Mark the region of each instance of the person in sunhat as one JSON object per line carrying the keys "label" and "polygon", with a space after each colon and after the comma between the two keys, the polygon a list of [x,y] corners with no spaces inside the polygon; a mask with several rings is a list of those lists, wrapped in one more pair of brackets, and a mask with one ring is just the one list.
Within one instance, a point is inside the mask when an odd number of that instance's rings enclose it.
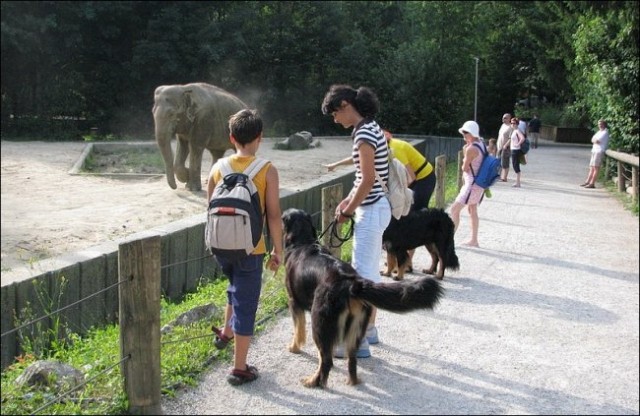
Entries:
{"label": "person in sunhat", "polygon": [[458,131],[462,134],[465,144],[463,148],[464,157],[461,169],[463,175],[464,183],[450,209],[450,215],[457,231],[460,220],[460,214],[463,208],[467,206],[470,217],[471,225],[471,238],[463,245],[475,247],[479,247],[478,238],[478,230],[479,226],[478,207],[482,200],[484,195],[484,189],[474,183],[474,174],[471,172],[478,172],[483,158],[480,148],[477,146],[482,146],[487,151],[486,147],[480,136],[478,124],[474,121],[466,121]]}

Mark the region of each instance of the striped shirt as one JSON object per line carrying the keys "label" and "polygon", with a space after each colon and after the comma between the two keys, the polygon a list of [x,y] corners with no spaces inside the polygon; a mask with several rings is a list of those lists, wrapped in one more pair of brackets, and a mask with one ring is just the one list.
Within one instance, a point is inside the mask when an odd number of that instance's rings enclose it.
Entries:
{"label": "striped shirt", "polygon": [[[362,173],[360,163],[360,158],[358,150],[359,146],[365,143],[371,146],[375,149],[375,169],[386,185],[389,174],[389,155],[387,142],[379,125],[374,121],[365,120],[355,128],[352,135],[353,139],[352,157],[356,170],[356,175],[354,183],[354,189],[362,182]],[[361,205],[369,205],[374,203],[385,195],[381,185],[377,179],[376,179],[370,192],[364,200]]]}

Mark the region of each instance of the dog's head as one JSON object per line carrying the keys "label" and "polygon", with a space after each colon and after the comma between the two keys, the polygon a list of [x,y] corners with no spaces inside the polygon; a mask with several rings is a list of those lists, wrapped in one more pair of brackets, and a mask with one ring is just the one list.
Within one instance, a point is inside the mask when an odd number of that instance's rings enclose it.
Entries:
{"label": "dog's head", "polygon": [[284,238],[284,248],[300,245],[306,245],[315,243],[317,240],[317,233],[312,221],[311,216],[303,210],[291,208],[285,211],[282,215]]}

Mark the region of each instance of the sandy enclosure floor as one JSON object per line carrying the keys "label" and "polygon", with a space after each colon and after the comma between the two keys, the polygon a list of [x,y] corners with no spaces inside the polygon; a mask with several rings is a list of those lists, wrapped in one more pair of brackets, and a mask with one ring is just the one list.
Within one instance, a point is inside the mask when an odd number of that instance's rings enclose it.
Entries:
{"label": "sandy enclosure floor", "polygon": [[[87,144],[83,142],[17,142],[1,141],[1,221],[2,271],[24,264],[84,249],[154,227],[206,212],[206,192],[191,193],[180,182],[176,191],[169,188],[164,175],[140,178],[126,178],[74,175],[68,174],[82,154]],[[279,171],[281,196],[338,177],[353,167],[342,167],[336,172],[328,172],[323,165],[350,155],[351,141],[346,138],[319,138],[321,145],[313,149],[290,151],[272,149],[276,139],[265,138],[258,154],[272,161]],[[206,178],[212,163],[211,155],[205,151],[202,172],[203,189],[206,189]]]}

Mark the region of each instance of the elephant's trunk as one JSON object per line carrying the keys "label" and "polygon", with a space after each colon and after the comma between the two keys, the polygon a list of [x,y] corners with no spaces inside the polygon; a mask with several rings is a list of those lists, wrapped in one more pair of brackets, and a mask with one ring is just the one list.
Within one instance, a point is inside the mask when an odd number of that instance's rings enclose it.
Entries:
{"label": "elephant's trunk", "polygon": [[174,156],[172,151],[171,142],[175,133],[174,134],[175,128],[171,123],[163,122],[157,119],[156,118],[155,127],[155,138],[162,155],[164,162],[167,182],[172,189],[176,189],[177,187],[175,179],[173,163]]}

